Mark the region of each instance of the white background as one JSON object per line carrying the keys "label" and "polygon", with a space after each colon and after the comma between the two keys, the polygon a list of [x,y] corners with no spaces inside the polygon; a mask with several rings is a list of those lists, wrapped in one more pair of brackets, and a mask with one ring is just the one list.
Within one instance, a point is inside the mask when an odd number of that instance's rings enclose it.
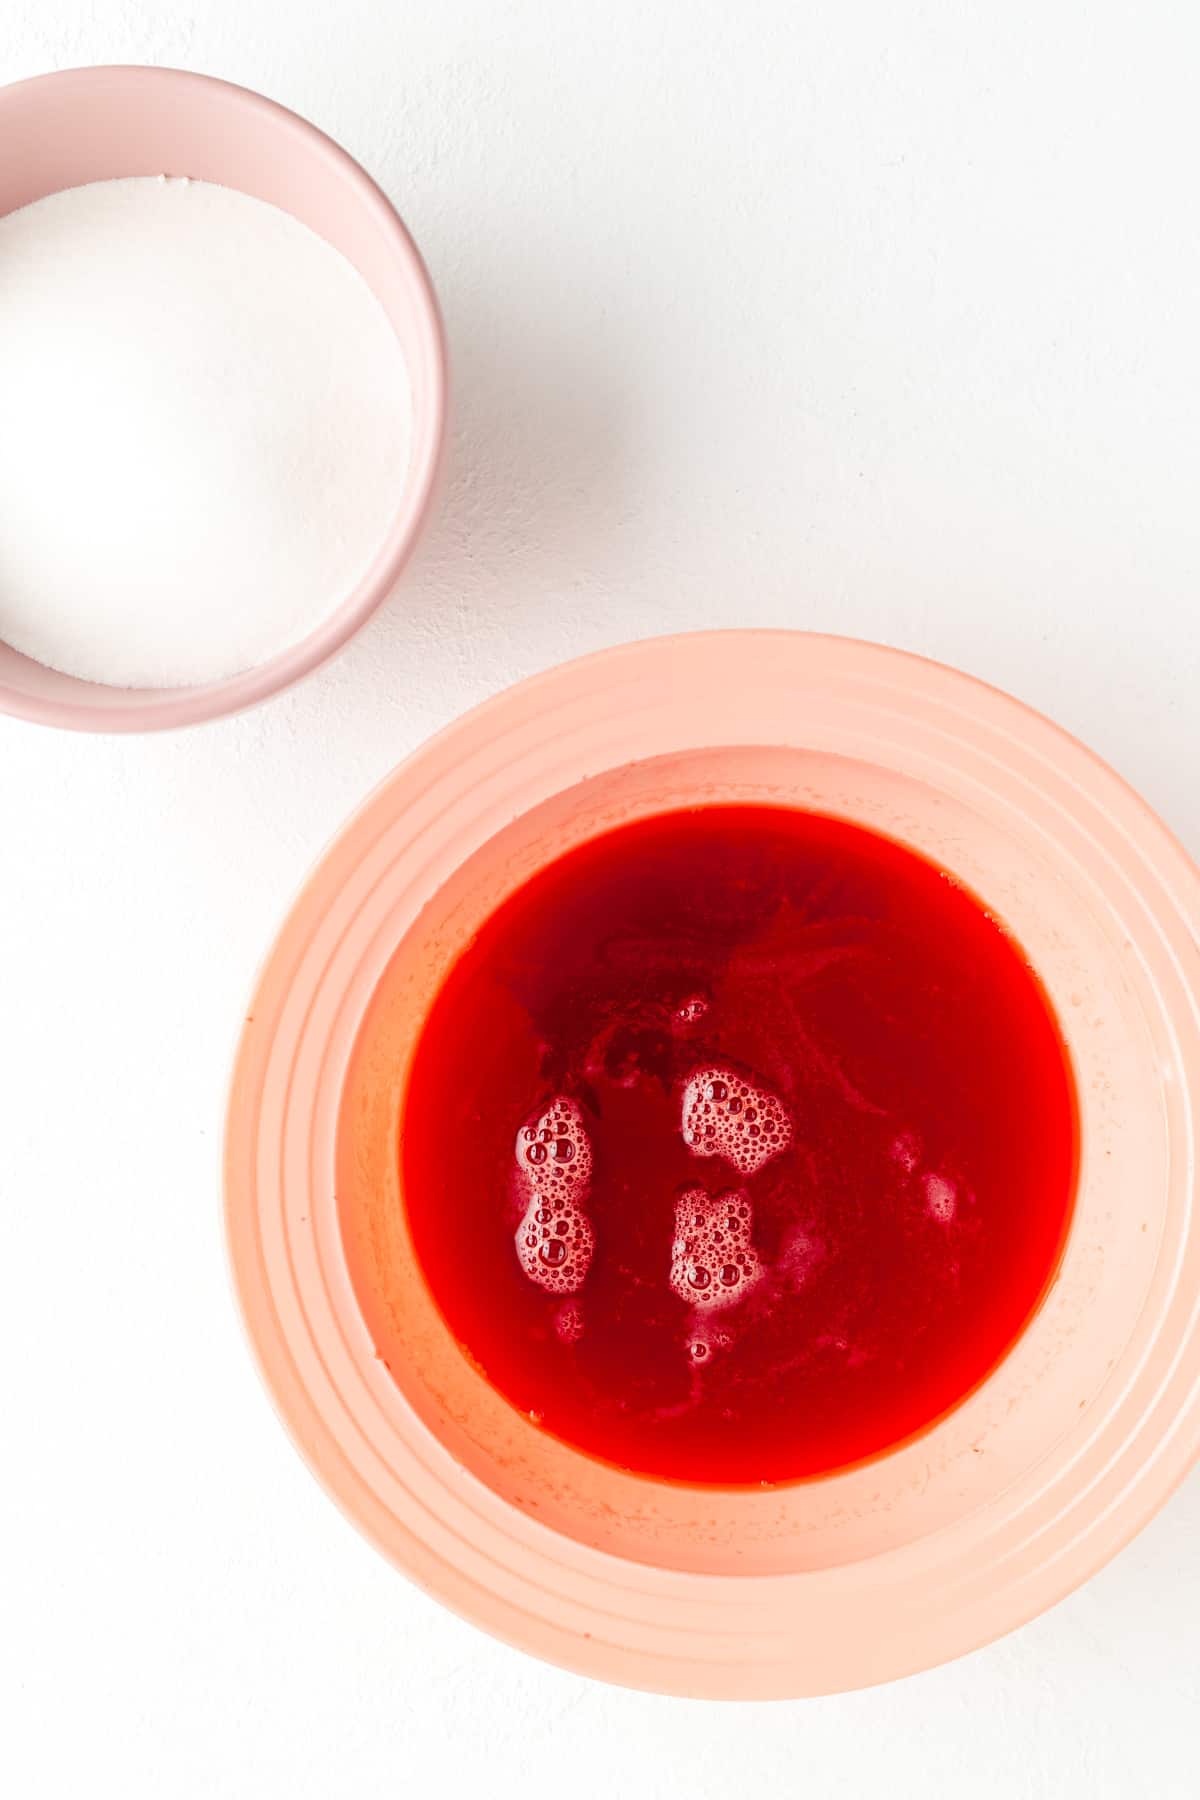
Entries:
{"label": "white background", "polygon": [[217,1201],[226,1066],[255,966],[304,870],[349,809],[411,746],[473,701],[566,655],[629,637],[708,623],[790,624],[873,636],[966,666],[1051,712],[1116,764],[1200,852],[1197,689],[1200,672],[1198,16],[1194,5],[710,0],[177,0],[0,0],[0,81],[86,61],[147,60],[198,68],[261,88],[336,134],[390,190],[430,261],[453,344],[456,406],[448,492],[415,567],[386,610],[336,665],[256,714],[165,739],[84,740],[0,720],[0,1368],[0,1786],[17,1800],[48,1796],[420,1796],[457,1781],[486,1796],[916,1796],[1193,1795],[1200,1700],[1200,1476],[1102,1575],[1053,1614],[961,1664],[864,1695],[777,1706],[705,1706],[607,1690],[529,1661],[445,1614],[375,1557],[318,1490],[285,1439],[251,1369],[227,1289]]}

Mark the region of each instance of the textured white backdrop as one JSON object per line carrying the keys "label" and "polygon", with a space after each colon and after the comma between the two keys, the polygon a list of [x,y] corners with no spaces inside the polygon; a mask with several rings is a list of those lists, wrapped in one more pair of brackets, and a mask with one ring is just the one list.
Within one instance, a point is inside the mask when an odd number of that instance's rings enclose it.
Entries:
{"label": "textured white backdrop", "polygon": [[167,739],[75,740],[0,720],[0,1367],[0,1785],[17,1800],[70,1796],[390,1797],[438,1792],[452,1777],[494,1796],[729,1796],[749,1789],[842,1797],[1193,1795],[1200,1688],[1200,1476],[1108,1570],[1053,1614],[962,1664],[866,1695],[771,1707],[708,1707],[606,1690],[532,1663],[446,1615],[376,1559],[318,1491],[283,1437],[250,1368],[227,1291],[218,1215],[219,1124],[227,1060],[255,964],[304,870],[345,814],[405,751],[472,701],[563,656],[635,635],[719,623],[789,624],[868,635],[962,664],[1056,715],[1129,776],[1199,853],[1200,251],[1195,196],[1200,18],[1193,5],[711,0],[180,0],[2,0],[0,81],[86,61],[145,60],[195,67],[263,89],[338,136],[382,180],[415,231],[444,301],[457,391],[448,492],[411,577],[358,643],[304,688],[250,716]]}

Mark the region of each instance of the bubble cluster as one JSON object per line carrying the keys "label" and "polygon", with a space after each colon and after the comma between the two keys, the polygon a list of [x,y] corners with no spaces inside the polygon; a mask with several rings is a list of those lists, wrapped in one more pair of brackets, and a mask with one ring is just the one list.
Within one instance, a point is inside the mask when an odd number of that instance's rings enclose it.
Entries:
{"label": "bubble cluster", "polygon": [[573,1344],[582,1337],[584,1329],[584,1320],[582,1311],[579,1305],[571,1300],[560,1305],[554,1316],[554,1326],[556,1334],[561,1341],[567,1344]]}
{"label": "bubble cluster", "polygon": [[708,1362],[713,1354],[729,1348],[734,1340],[732,1334],[726,1329],[716,1330],[708,1319],[701,1317],[695,1319],[686,1342],[686,1352],[689,1362],[694,1366]]}
{"label": "bubble cluster", "polygon": [[673,1009],[671,1021],[672,1029],[677,1032],[685,1032],[700,1023],[709,1011],[709,1002],[707,997],[700,993],[693,993],[681,1000]]}
{"label": "bubble cluster", "polygon": [[519,1129],[513,1155],[528,1198],[514,1237],[519,1262],[526,1276],[551,1294],[575,1293],[586,1277],[594,1249],[594,1230],[584,1208],[592,1165],[591,1146],[577,1102],[557,1095],[536,1122]]}
{"label": "bubble cluster", "polygon": [[741,1176],[751,1176],[791,1143],[792,1126],[781,1100],[766,1088],[725,1066],[713,1065],[694,1070],[683,1092],[681,1125],[684,1140],[697,1156],[720,1156],[732,1164]]}
{"label": "bubble cluster", "polygon": [[673,1291],[690,1306],[707,1312],[722,1309],[744,1298],[761,1277],[762,1265],[751,1241],[752,1209],[746,1191],[739,1189],[712,1195],[699,1186],[684,1189],[675,1200],[675,1230],[669,1279]]}
{"label": "bubble cluster", "polygon": [[558,1095],[534,1123],[523,1126],[517,1135],[514,1154],[519,1169],[536,1190],[548,1196],[562,1196],[586,1186],[593,1166],[591,1146],[578,1104],[570,1098]]}
{"label": "bubble cluster", "polygon": [[954,1183],[941,1174],[929,1173],[924,1176],[923,1181],[926,1209],[932,1218],[943,1224],[948,1224],[954,1219],[957,1208],[957,1191]]}
{"label": "bubble cluster", "polygon": [[959,1208],[959,1190],[954,1180],[936,1170],[922,1169],[923,1149],[921,1137],[916,1131],[906,1130],[893,1140],[890,1149],[892,1159],[906,1177],[916,1177],[916,1183],[908,1189],[918,1194],[923,1202],[926,1215],[940,1225],[948,1226],[954,1222]]}
{"label": "bubble cluster", "polygon": [[891,1146],[891,1157],[904,1173],[911,1174],[917,1169],[921,1155],[921,1140],[917,1133],[911,1130],[900,1133],[894,1140]]}

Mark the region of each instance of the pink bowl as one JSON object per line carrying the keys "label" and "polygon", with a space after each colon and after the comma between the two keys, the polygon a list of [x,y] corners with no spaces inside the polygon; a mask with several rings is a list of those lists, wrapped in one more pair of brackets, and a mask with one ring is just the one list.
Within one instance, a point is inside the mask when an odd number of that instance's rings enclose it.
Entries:
{"label": "pink bowl", "polygon": [[[573,1669],[637,1686],[699,1696],[788,1696],[832,1691],[900,1676],[981,1645],[1059,1599],[1112,1554],[1166,1498],[1200,1449],[1200,1236],[1195,1219],[1197,1098],[1200,1094],[1200,875],[1144,803],[1081,745],[1012,699],[949,669],[867,644],[789,634],[731,632],[644,642],[569,664],[501,695],[433,740],[378,788],[317,867],[267,959],[235,1066],[226,1145],[227,1221],[235,1280],[260,1364],[284,1420],[330,1494],[388,1557],[454,1608],[510,1641]],[[462,945],[503,896],[563,850],[622,820],[710,800],[792,803],[860,821],[911,845],[964,879],[1013,929],[1042,977],[1065,1031],[1081,1100],[1081,1187],[1060,1271],[1036,1317],[994,1375],[928,1433],[872,1464],[824,1479],[755,1491],[689,1488],[621,1473],[550,1439],[491,1390],[453,1343],[411,1254],[396,1149],[397,1123],[413,1048],[432,997]]]}
{"label": "pink bowl", "polygon": [[382,192],[342,149],[301,118],[253,92],[201,75],[150,66],[82,68],[35,78],[0,89],[0,216],[65,188],[111,178],[172,173],[230,186],[288,211],[341,252],[367,281],[390,319],[407,359],[415,411],[410,466],[389,532],[361,582],[310,636],[258,667],[204,686],[165,690],[124,690],[81,680],[47,669],[0,642],[0,709],[43,724],[103,732],[145,731],[197,723],[253,705],[312,671],[340,648],[386,597],[410,554],[429,507],[440,455],[445,422],[446,358],[439,312],[427,273],[407,230]]}

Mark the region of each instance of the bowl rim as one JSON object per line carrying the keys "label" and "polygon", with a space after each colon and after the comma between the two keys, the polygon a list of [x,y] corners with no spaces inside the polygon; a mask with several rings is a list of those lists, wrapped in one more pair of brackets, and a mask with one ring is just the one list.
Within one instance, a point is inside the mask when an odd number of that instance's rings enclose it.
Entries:
{"label": "bowl rim", "polygon": [[[1174,1323],[1177,1342],[1153,1345],[1157,1387],[1098,1473],[1076,1456],[1063,1478],[1073,1489],[1026,1543],[996,1545],[994,1588],[966,1587],[960,1566],[940,1570],[926,1540],[885,1575],[881,1599],[869,1591],[886,1559],[780,1576],[702,1575],[640,1565],[567,1540],[498,1499],[489,1511],[472,1495],[472,1537],[459,1536],[449,1557],[415,1485],[396,1508],[353,1466],[331,1420],[342,1400],[323,1390],[320,1344],[304,1342],[290,1244],[281,1253],[283,1157],[278,1110],[263,1105],[267,1089],[291,1083],[294,1051],[329,959],[309,956],[357,864],[380,851],[383,820],[436,791],[441,805],[479,774],[464,751],[484,745],[497,765],[561,702],[605,708],[671,670],[707,668],[713,682],[781,663],[810,681],[856,680],[885,696],[889,716],[951,706],[964,734],[1011,745],[1012,762],[1043,767],[1119,828],[1158,909],[1154,917],[1181,983],[1179,1074],[1185,1101],[1183,1219],[1195,1247],[1194,1114],[1200,1090],[1200,945],[1188,920],[1200,916],[1200,872],[1148,804],[1094,753],[1050,720],[993,686],[928,659],[858,640],[787,631],[730,630],[640,640],[556,666],[494,696],[443,729],[395,769],[354,813],[309,875],[260,971],[231,1077],[225,1144],[225,1223],[232,1278],[253,1353],[276,1410],[310,1468],[348,1518],[389,1560],[463,1617],[550,1662],[620,1684],[693,1697],[779,1698],[844,1690],[917,1672],[979,1647],[1039,1614],[1086,1580],[1158,1510],[1200,1454],[1200,1304]],[[862,1640],[817,1653],[795,1621],[811,1609],[826,1620],[858,1609],[860,1632],[876,1604],[905,1622],[886,1645]],[[447,1504],[455,1505],[454,1480],[473,1481],[459,1468],[442,1474]]]}
{"label": "bowl rim", "polygon": [[414,435],[410,461],[390,523],[370,567],[347,596],[303,639],[251,668],[213,682],[170,689],[123,689],[77,680],[79,691],[97,687],[126,697],[122,703],[94,707],[82,699],[28,695],[0,677],[0,712],[40,725],[101,734],[156,732],[202,723],[252,708],[310,675],[345,646],[388,597],[411,556],[428,517],[444,454],[447,414],[448,360],[444,322],[430,274],[411,234],[391,201],[365,169],[333,138],[299,114],[251,88],[199,72],[149,64],[105,64],[52,71],[0,86],[0,140],[12,113],[22,112],[42,97],[80,97],[114,86],[203,93],[231,114],[256,116],[293,142],[295,155],[320,158],[336,168],[361,200],[397,262],[403,266],[428,354],[428,404],[422,408],[423,429]]}

